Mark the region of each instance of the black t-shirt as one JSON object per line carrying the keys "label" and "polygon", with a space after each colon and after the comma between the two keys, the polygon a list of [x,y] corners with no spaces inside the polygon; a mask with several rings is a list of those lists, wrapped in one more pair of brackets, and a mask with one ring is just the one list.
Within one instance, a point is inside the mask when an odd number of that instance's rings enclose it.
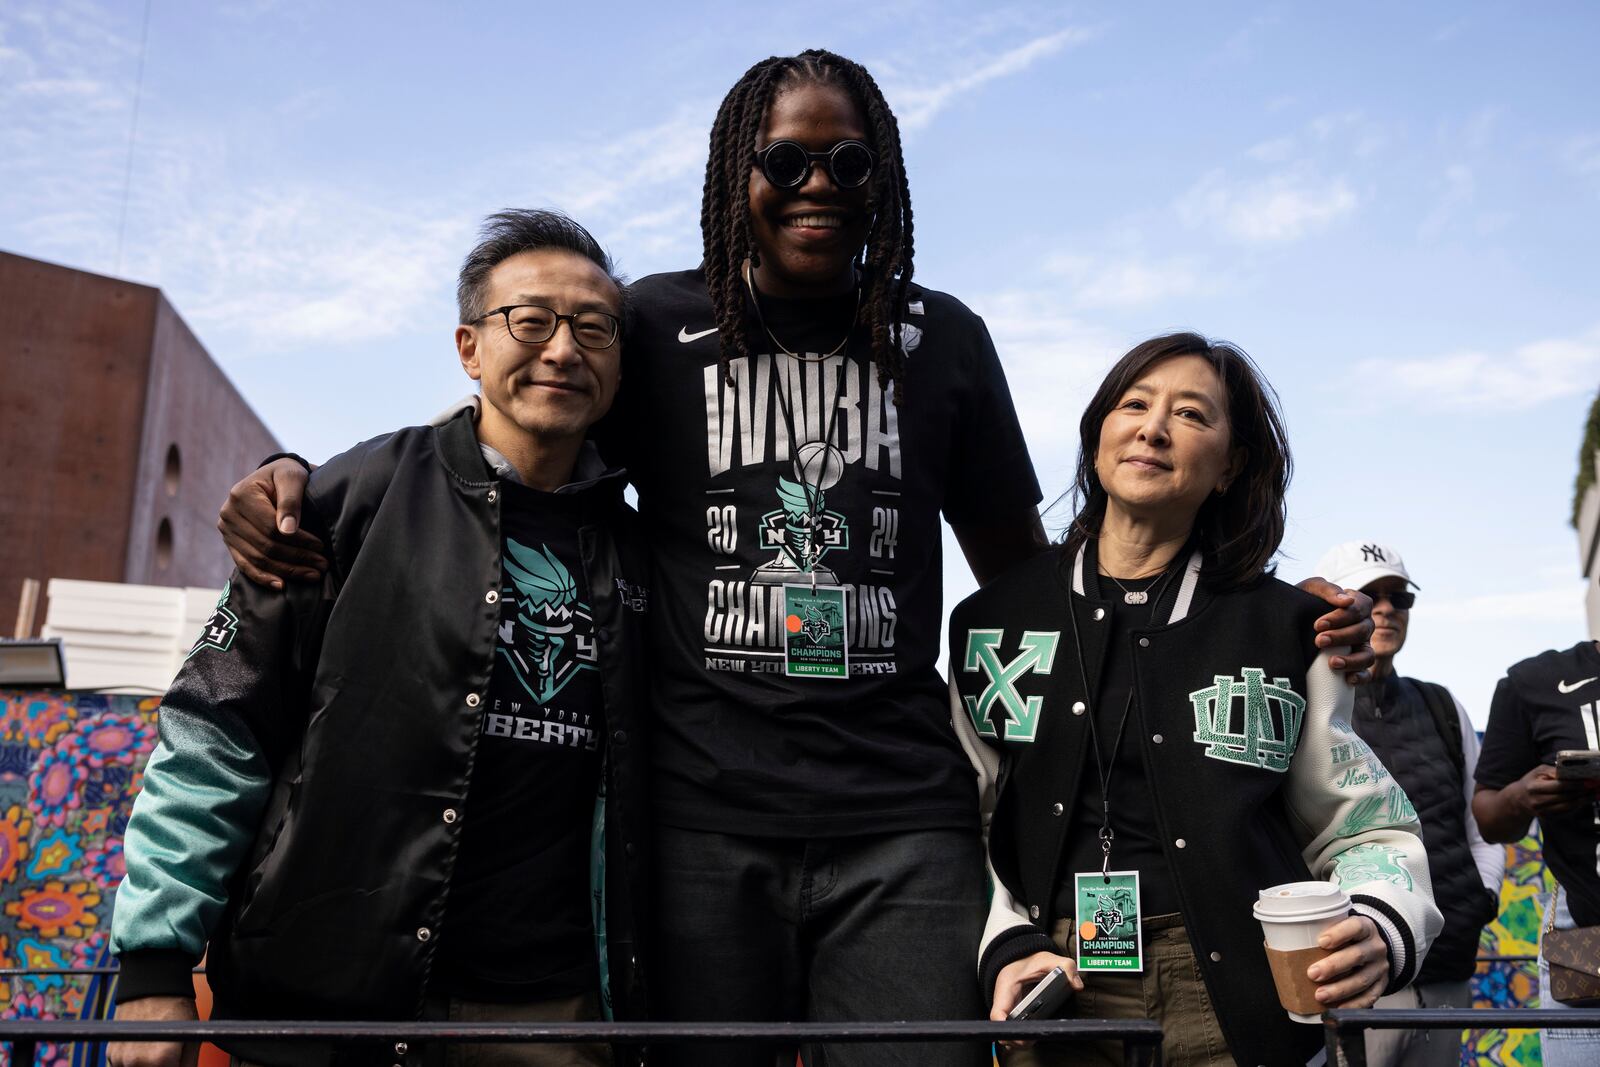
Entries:
{"label": "black t-shirt", "polygon": [[[1514,665],[1497,686],[1475,773],[1477,783],[1491,789],[1503,789],[1540,764],[1554,765],[1558,751],[1600,749],[1600,649],[1590,640],[1563,651],[1548,651]],[[1566,889],[1575,922],[1580,926],[1600,924],[1600,801],[1570,812],[1539,817],[1546,860],[1559,883]]]}
{"label": "black t-shirt", "polygon": [[590,598],[579,551],[578,532],[591,501],[585,491],[548,493],[501,481],[502,611],[495,660],[476,750],[436,966],[449,993],[471,999],[497,1001],[550,999],[595,989],[598,979],[590,900],[590,839],[598,791],[604,721]]}
{"label": "black t-shirt", "polygon": [[[864,327],[856,326],[846,350],[827,358],[850,330],[855,297],[796,301],[762,298],[766,325],[800,360],[787,355],[752,323],[749,359],[733,362],[731,387],[720,378],[718,337],[701,271],[646,277],[633,289],[638,318],[625,349],[625,402],[608,429],[608,457],[627,466],[639,493],[639,509],[654,545],[661,609],[653,613],[657,672],[656,801],[660,820],[689,828],[762,835],[841,835],[976,824],[971,773],[950,726],[946,689],[936,669],[941,627],[941,512],[953,523],[990,521],[1033,507],[1041,496],[995,351],[981,319],[946,294],[914,288],[903,334],[907,363],[902,404],[878,381]],[[813,571],[819,583],[846,589],[849,678],[789,678],[784,675],[783,583],[809,584]],[[822,490],[815,508],[806,503],[808,484]]]}
{"label": "black t-shirt", "polygon": [[[1166,574],[1149,578],[1123,580],[1120,588],[1106,575],[1098,575],[1099,597],[1108,602],[1107,650],[1091,712],[1102,760],[1110,765],[1111,827],[1114,835],[1110,860],[1112,870],[1140,872],[1140,914],[1145,918],[1180,912],[1180,904],[1159,836],[1153,794],[1144,763],[1137,708],[1129,709],[1133,691],[1133,660],[1131,644],[1135,630],[1150,629],[1172,612],[1177,574]],[[1074,874],[1101,870],[1103,855],[1099,835],[1103,817],[1102,791],[1093,752],[1085,757],[1055,901],[1057,915],[1072,916],[1076,907]],[[1146,605],[1126,605],[1123,586],[1128,591],[1147,591],[1154,598]],[[1125,712],[1129,720],[1113,760],[1109,759]],[[1188,552],[1179,552],[1174,567],[1186,565]]]}

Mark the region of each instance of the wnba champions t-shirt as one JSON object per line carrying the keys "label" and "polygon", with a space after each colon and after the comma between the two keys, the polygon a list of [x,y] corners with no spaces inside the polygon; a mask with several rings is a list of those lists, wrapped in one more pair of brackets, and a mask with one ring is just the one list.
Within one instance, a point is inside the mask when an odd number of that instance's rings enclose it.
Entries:
{"label": "wnba champions t-shirt", "polygon": [[[656,615],[656,806],[660,820],[690,828],[765,835],[835,835],[974,824],[975,808],[970,769],[949,724],[946,690],[936,669],[941,633],[941,513],[955,524],[1010,518],[1039,502],[1040,494],[996,353],[981,320],[945,293],[913,289],[901,340],[907,354],[903,401],[879,381],[853,295],[815,300],[761,299],[767,330],[752,322],[749,357],[733,361],[730,384],[720,374],[718,337],[701,271],[647,277],[634,287],[637,317],[624,357],[624,406],[610,419],[608,446],[629,469],[655,555],[662,608]],[[790,677],[785,674],[786,634],[834,636],[842,623],[847,638],[842,676]],[[843,596],[807,602],[805,617],[785,610],[783,586],[813,584]]]}

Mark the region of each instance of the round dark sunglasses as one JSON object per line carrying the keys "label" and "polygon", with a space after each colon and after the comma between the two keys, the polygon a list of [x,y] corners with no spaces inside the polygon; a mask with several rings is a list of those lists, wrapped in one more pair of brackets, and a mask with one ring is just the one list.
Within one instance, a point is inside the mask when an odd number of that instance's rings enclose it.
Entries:
{"label": "round dark sunglasses", "polygon": [[1375,605],[1382,600],[1388,599],[1395,610],[1409,610],[1415,605],[1416,593],[1409,591],[1400,591],[1398,592],[1373,592],[1368,594]]}
{"label": "round dark sunglasses", "polygon": [[857,140],[842,140],[824,152],[811,152],[804,146],[792,140],[778,140],[754,152],[755,162],[769,183],[781,189],[796,189],[806,182],[814,164],[821,163],[836,186],[842,189],[857,189],[869,180],[876,162],[874,154],[867,145]]}

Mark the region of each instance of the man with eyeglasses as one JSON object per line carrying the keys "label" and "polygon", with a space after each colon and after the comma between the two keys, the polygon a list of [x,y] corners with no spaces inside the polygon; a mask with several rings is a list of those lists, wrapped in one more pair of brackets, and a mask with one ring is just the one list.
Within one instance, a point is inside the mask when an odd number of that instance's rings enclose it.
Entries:
{"label": "man with eyeglasses", "polygon": [[[582,227],[555,212],[508,211],[490,217],[459,275],[456,347],[466,375],[480,383],[480,401],[431,426],[406,428],[357,446],[314,471],[300,504],[301,523],[330,549],[327,578],[272,590],[234,576],[160,708],[161,737],[126,831],[127,876],[117,895],[112,940],[120,959],[119,1019],[194,1019],[190,971],[205,950],[218,1015],[246,1018],[567,1022],[642,1012],[632,908],[643,904],[648,832],[642,714],[646,564],[619,470],[607,470],[585,436],[618,391],[625,290],[606,253]],[[606,1046],[492,1045],[429,1050],[403,1041],[360,1051],[361,1062],[589,1066],[613,1063]],[[255,1063],[346,1063],[350,1050],[269,1045],[231,1049]],[[130,1042],[111,1045],[116,1067],[193,1062],[194,1047]]]}
{"label": "man with eyeglasses", "polygon": [[[1466,712],[1444,686],[1398,676],[1393,661],[1405,644],[1416,588],[1399,553],[1393,547],[1370,541],[1349,541],[1334,548],[1318,563],[1318,572],[1341,586],[1359,589],[1373,599],[1373,680],[1357,689],[1352,725],[1382,762],[1355,773],[1371,776],[1393,775],[1416,807],[1423,831],[1435,899],[1445,918],[1445,927],[1433,944],[1412,986],[1379,999],[1376,1008],[1471,1008],[1470,978],[1474,972],[1481,929],[1498,913],[1498,895],[1504,867],[1504,850],[1484,840],[1471,811],[1479,743]],[[1451,1031],[1371,1030],[1367,1036],[1367,1060],[1375,1067],[1394,1065],[1455,1065],[1460,1055],[1459,1033]]]}

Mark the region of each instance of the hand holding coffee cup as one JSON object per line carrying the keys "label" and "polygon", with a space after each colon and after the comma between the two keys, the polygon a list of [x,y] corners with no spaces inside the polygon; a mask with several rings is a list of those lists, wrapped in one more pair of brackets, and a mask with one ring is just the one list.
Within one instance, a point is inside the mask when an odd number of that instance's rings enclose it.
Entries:
{"label": "hand holding coffee cup", "polygon": [[1309,881],[1284,884],[1261,891],[1253,910],[1264,929],[1266,951],[1282,1006],[1295,1022],[1319,1023],[1322,1011],[1331,1007],[1366,1007],[1375,1002],[1385,986],[1389,968],[1387,946],[1370,918],[1350,914],[1350,900],[1343,890],[1334,883]]}

